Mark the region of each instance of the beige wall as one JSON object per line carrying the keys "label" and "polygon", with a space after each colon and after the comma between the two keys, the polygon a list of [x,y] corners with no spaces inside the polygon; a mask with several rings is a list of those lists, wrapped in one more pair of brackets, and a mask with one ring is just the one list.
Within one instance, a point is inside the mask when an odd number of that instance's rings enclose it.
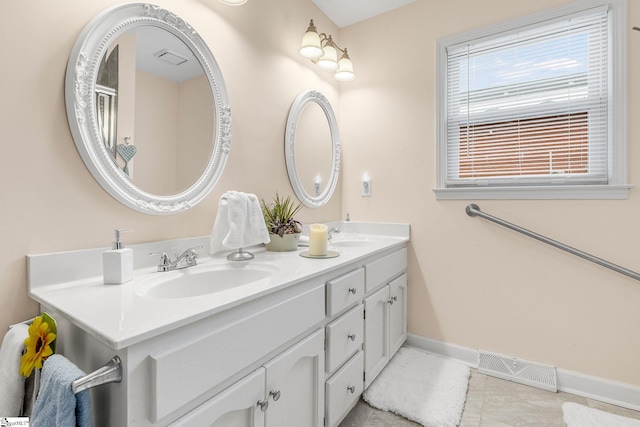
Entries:
{"label": "beige wall", "polygon": [[[436,201],[432,190],[435,185],[435,41],[439,38],[565,3],[561,0],[520,1],[506,0],[419,1],[394,12],[342,29],[341,41],[348,46],[358,76],[356,81],[342,87],[340,108],[343,143],[343,208],[356,220],[411,222],[412,234],[409,263],[409,332],[462,346],[501,353],[595,376],[640,385],[638,325],[640,321],[640,283],[479,218],[468,218],[463,208],[472,201]],[[482,210],[634,270],[640,271],[640,199],[636,186],[626,201],[476,201]],[[630,29],[640,22],[640,2],[629,0],[628,47],[629,183],[638,185],[640,165],[639,134],[640,33]],[[359,197],[359,177],[365,169],[371,174],[373,195],[370,199]]]}
{"label": "beige wall", "polygon": [[142,71],[137,71],[135,89],[135,129],[133,140],[138,150],[135,157],[129,163],[129,175],[137,186],[148,192],[159,195],[169,195],[181,193],[191,187],[204,172],[212,152],[211,146],[214,124],[213,102],[208,80],[204,75],[179,83]]}
{"label": "beige wall", "polygon": [[[0,251],[0,328],[37,313],[37,306],[26,297],[25,254],[108,246],[114,226],[134,228],[126,237],[129,243],[209,234],[221,192],[232,189],[251,192],[267,199],[275,189],[290,195],[282,146],[286,115],[295,96],[304,89],[320,89],[329,99],[340,120],[342,149],[342,191],[325,209],[303,211],[304,222],[340,219],[349,211],[352,220],[406,222],[412,225],[409,265],[409,332],[459,345],[503,353],[609,379],[640,385],[640,371],[636,368],[640,347],[635,330],[640,322],[640,283],[463,213],[468,201],[436,201],[432,191],[435,184],[435,42],[437,38],[559,4],[564,0],[517,1],[507,0],[456,0],[432,2],[424,0],[340,31],[340,45],[347,45],[359,78],[340,90],[328,76],[297,56],[299,39],[311,16],[322,31],[338,34],[338,30],[308,0],[252,0],[240,8],[225,7],[216,0],[169,0],[157,2],[187,19],[210,45],[224,74],[233,110],[233,149],[226,168],[213,193],[191,211],[166,218],[139,214],[117,203],[97,185],[79,158],[66,123],[63,84],[67,57],[81,28],[98,12],[121,1],[112,0],[39,2],[0,2],[0,12],[8,18],[0,31],[7,41],[19,33],[21,42],[6,46],[5,57],[17,59],[1,68],[0,81],[5,82],[0,119],[5,160],[1,173],[3,202],[0,206],[0,234],[4,243]],[[480,201],[481,209],[637,271],[640,202],[636,188],[626,201]],[[640,129],[633,119],[638,113],[640,33],[629,31],[629,182],[636,184],[640,158],[636,143]],[[360,198],[360,177],[365,170],[371,175],[373,196]],[[634,0],[630,2],[629,27],[640,22],[640,5]]]}
{"label": "beige wall", "polygon": [[177,164],[176,160],[179,120],[178,113],[179,85],[173,81],[139,70],[136,72],[135,103],[135,124],[133,142],[137,148],[137,153],[131,161],[132,169],[130,175],[137,186],[153,194],[162,195],[168,195],[180,193],[176,188]]}
{"label": "beige wall", "polygon": [[201,76],[179,83],[178,132],[178,139],[180,148],[176,152],[176,186],[177,192],[184,191],[193,185],[203,173],[208,164],[212,151],[211,142],[214,131],[215,118],[211,93],[208,80],[205,76]]}

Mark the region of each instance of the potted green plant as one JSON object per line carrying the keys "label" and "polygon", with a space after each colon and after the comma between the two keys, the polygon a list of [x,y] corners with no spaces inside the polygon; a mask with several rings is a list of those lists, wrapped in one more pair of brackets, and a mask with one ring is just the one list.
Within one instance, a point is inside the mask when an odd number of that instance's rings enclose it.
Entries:
{"label": "potted green plant", "polygon": [[290,196],[282,199],[276,191],[272,202],[268,203],[261,199],[261,206],[266,226],[269,232],[270,242],[266,244],[266,249],[272,251],[291,251],[297,249],[299,238],[302,231],[302,224],[293,217],[302,209],[302,204],[293,202]]}

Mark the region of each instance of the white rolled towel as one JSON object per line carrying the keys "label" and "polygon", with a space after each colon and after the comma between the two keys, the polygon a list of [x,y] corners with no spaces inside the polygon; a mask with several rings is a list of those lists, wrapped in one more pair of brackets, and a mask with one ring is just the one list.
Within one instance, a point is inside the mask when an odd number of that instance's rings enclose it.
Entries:
{"label": "white rolled towel", "polygon": [[229,191],[221,196],[216,217],[212,231],[210,242],[210,253],[214,254],[224,250],[232,250],[269,242],[270,238],[264,220],[261,208],[257,196],[253,194],[234,191]]}
{"label": "white rolled towel", "polygon": [[24,324],[17,324],[9,329],[5,335],[0,350],[0,416],[5,417],[17,417],[21,416],[25,390],[25,377],[19,373],[20,367],[20,360],[25,347],[24,342],[28,335],[28,325]]}

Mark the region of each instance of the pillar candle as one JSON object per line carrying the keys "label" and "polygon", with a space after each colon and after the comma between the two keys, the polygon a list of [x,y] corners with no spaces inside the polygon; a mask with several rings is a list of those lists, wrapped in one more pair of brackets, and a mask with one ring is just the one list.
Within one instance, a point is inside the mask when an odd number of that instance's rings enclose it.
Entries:
{"label": "pillar candle", "polygon": [[309,227],[309,255],[316,256],[323,256],[327,255],[328,235],[328,229],[327,225],[323,224],[311,224]]}

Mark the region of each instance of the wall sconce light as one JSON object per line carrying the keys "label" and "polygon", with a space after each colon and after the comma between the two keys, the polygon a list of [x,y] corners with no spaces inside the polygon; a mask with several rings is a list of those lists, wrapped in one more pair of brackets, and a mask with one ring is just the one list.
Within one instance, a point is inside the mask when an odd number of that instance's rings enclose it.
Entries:
{"label": "wall sconce light", "polygon": [[228,5],[234,6],[238,6],[243,4],[247,2],[247,0],[218,0],[222,3]]}
{"label": "wall sconce light", "polygon": [[[310,24],[303,37],[301,47],[299,52],[304,57],[315,63],[321,68],[330,71],[335,71],[334,78],[339,81],[344,82],[355,80],[355,75],[353,71],[353,65],[346,48],[342,49],[332,40],[332,36],[324,33],[318,33],[313,21],[314,20],[310,20]],[[338,53],[342,54],[338,60]]]}

